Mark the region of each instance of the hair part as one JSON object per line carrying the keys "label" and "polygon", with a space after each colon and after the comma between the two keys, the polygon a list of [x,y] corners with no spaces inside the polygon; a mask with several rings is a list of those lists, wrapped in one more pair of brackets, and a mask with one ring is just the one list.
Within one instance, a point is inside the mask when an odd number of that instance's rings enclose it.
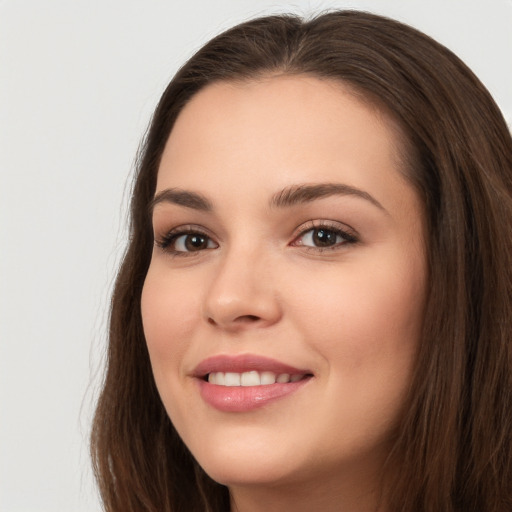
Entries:
{"label": "hair part", "polygon": [[98,403],[92,433],[93,464],[107,512],[228,511],[230,495],[225,487],[212,481],[198,465],[175,431],[156,390],[143,332],[140,305],[141,293],[151,257],[153,238],[148,206],[153,199],[160,159],[179,112],[198,91],[215,82],[254,80],[274,74],[308,75],[341,83],[383,112],[397,124],[403,137],[405,174],[423,199],[428,228],[426,246],[429,265],[429,285],[423,334],[411,389],[388,461],[389,467],[400,467],[400,474],[385,482],[385,499],[392,512],[501,512],[512,508],[512,139],[502,115],[484,86],[453,53],[417,30],[384,17],[356,11],[333,11],[305,21],[293,15],[271,16],[248,21],[212,39],[178,71],[159,101],[139,156],[132,198],[129,244],[117,278],[111,306],[108,357],[104,387]]}

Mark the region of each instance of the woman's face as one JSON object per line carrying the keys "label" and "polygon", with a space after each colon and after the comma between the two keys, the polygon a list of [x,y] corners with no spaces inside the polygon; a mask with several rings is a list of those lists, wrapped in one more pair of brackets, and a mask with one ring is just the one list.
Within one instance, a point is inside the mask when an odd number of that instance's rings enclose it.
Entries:
{"label": "woman's face", "polygon": [[159,169],[153,212],[155,245],[142,296],[142,319],[155,380],[169,416],[188,448],[211,477],[232,487],[313,481],[327,476],[375,471],[385,456],[409,386],[421,329],[427,276],[422,207],[416,192],[401,174],[399,137],[391,122],[375,108],[355,98],[339,83],[303,76],[283,76],[243,83],[218,83],[201,90],[182,111],[168,140]]}

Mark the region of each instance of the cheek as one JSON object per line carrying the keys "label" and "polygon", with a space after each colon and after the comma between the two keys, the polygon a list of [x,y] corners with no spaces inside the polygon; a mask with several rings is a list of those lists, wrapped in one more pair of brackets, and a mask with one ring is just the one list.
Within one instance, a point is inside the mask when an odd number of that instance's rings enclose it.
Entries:
{"label": "cheek", "polygon": [[408,263],[401,258],[392,257],[390,265],[361,265],[345,266],[341,272],[335,269],[327,275],[311,274],[305,292],[293,291],[292,295],[298,297],[297,317],[301,323],[303,331],[307,332],[325,358],[335,364],[343,365],[346,370],[359,370],[366,368],[379,372],[389,366],[410,365],[411,359],[416,352],[421,332],[424,306],[424,271],[422,265]]}
{"label": "cheek", "polygon": [[161,272],[157,269],[150,267],[143,288],[141,300],[141,309],[144,332],[157,385],[164,370],[168,379],[168,364],[178,367],[180,362],[187,347],[187,342],[191,337],[192,333],[198,322],[198,294],[191,293],[192,289],[191,283],[178,279],[170,279],[166,272]]}

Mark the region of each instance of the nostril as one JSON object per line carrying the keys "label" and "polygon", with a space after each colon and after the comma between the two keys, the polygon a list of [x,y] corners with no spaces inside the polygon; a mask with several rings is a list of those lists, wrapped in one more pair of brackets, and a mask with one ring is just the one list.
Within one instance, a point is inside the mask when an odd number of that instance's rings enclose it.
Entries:
{"label": "nostril", "polygon": [[259,320],[261,318],[255,315],[244,315],[237,318],[236,321],[243,322],[251,323]]}
{"label": "nostril", "polygon": [[241,326],[245,324],[253,324],[261,320],[261,317],[256,315],[241,315],[231,320],[226,324],[216,321],[213,317],[208,317],[207,320],[208,324],[214,326],[223,326],[227,327],[230,325],[235,328],[237,326]]}

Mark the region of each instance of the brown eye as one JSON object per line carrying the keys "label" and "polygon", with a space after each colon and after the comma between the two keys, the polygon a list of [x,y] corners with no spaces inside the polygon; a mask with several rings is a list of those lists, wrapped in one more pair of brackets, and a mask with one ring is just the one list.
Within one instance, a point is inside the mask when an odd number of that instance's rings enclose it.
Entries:
{"label": "brown eye", "polygon": [[175,237],[172,243],[173,250],[177,252],[192,252],[199,251],[207,249],[215,248],[216,244],[207,236],[201,233],[187,233]]}
{"label": "brown eye", "polygon": [[332,247],[349,241],[351,240],[341,232],[337,230],[326,228],[316,228],[306,231],[300,238],[300,245],[311,247],[324,248]]}
{"label": "brown eye", "polygon": [[317,247],[325,247],[334,245],[340,241],[342,241],[342,237],[332,230],[320,229],[313,230],[312,239],[314,243]]}

